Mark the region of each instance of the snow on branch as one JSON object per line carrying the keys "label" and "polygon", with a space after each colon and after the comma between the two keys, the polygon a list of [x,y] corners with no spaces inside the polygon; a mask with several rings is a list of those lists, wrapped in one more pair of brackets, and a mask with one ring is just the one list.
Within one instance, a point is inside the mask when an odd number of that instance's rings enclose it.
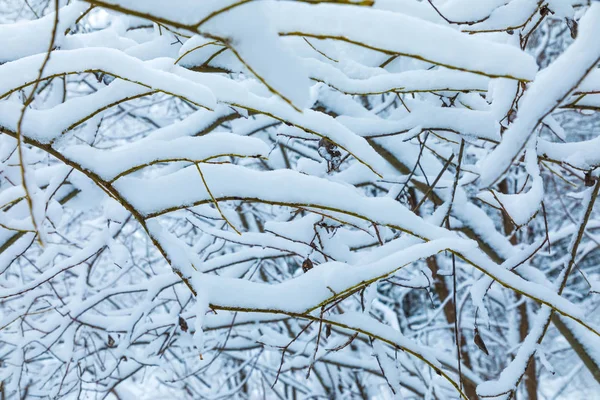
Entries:
{"label": "snow on branch", "polygon": [[600,96],[600,4],[569,0],[302,0],[223,0],[187,1],[131,0],[39,1],[9,0],[0,4],[0,385],[1,398],[337,398],[360,399],[417,398],[592,398],[600,381],[598,294],[600,244],[598,215]]}

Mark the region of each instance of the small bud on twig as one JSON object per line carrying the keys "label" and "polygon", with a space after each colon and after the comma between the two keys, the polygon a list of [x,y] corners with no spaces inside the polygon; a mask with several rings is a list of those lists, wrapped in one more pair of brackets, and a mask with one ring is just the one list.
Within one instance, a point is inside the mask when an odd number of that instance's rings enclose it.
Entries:
{"label": "small bud on twig", "polygon": [[478,348],[487,355],[489,355],[488,349],[487,348],[483,340],[478,331],[477,327],[476,326],[474,333],[474,341]]}
{"label": "small bud on twig", "polygon": [[311,260],[308,258],[303,262],[302,267],[303,271],[306,272],[312,269],[313,268],[313,264]]}
{"label": "small bud on twig", "polygon": [[179,320],[179,325],[180,329],[184,332],[187,332],[188,330],[188,325],[186,321],[180,315]]}

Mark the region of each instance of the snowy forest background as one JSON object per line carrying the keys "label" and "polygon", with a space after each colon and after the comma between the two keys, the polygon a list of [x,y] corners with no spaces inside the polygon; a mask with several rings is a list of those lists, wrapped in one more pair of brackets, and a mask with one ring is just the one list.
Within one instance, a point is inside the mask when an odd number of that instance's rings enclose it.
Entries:
{"label": "snowy forest background", "polygon": [[600,162],[600,3],[587,0],[83,0],[0,0],[0,399],[10,399],[592,399],[600,397]]}

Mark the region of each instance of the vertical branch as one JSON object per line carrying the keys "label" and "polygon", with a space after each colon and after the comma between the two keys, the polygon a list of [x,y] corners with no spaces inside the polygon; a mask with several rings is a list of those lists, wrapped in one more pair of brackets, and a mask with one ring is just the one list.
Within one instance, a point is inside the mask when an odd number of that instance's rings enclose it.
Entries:
{"label": "vertical branch", "polygon": [[[459,316],[457,310],[457,278],[455,254],[452,252],[452,265],[453,287],[453,297],[454,319],[454,325],[455,341],[457,349],[459,383],[461,391],[463,386],[461,354],[461,346],[459,326]],[[465,142],[462,138],[461,140],[455,178],[450,203],[447,214],[445,218],[447,228],[450,229],[450,215],[456,192],[460,175],[460,170],[463,157]]]}
{"label": "vertical branch", "polygon": [[34,211],[33,200],[30,193],[27,180],[25,163],[24,158],[24,146],[22,138],[22,127],[25,115],[28,108],[35,98],[35,94],[40,82],[54,46],[57,34],[59,18],[59,0],[54,0],[55,12],[54,24],[51,35],[51,39],[44,59],[41,66],[36,80],[35,80],[30,92],[24,102],[22,110],[18,120],[16,129],[17,137],[17,146],[19,158],[19,166],[26,200],[31,217],[34,230],[38,235],[38,240],[41,246],[43,245],[41,237],[39,235],[39,230]]}
{"label": "vertical branch", "polygon": [[566,272],[557,293],[562,294],[565,288],[570,273],[574,267],[578,249],[585,233],[586,227],[592,212],[596,200],[600,190],[600,178],[596,179],[596,183],[590,194],[590,197],[584,214],[579,224],[577,234],[574,238],[570,246],[570,257]]}
{"label": "vertical branch", "polygon": [[[536,372],[537,370],[535,357],[531,357],[525,371],[525,387],[527,394],[529,400],[537,400],[537,389],[538,385]],[[519,318],[519,336],[521,343],[527,338],[530,328],[529,318],[527,305],[527,301],[522,301],[521,303],[522,298],[521,294],[515,293],[517,303],[521,302],[518,308]],[[517,236],[513,234],[515,228],[509,215],[503,210],[502,215],[503,229],[505,234],[509,239],[510,243],[514,246],[518,245],[518,240]],[[509,192],[507,178],[498,184],[500,193],[507,194]]]}

